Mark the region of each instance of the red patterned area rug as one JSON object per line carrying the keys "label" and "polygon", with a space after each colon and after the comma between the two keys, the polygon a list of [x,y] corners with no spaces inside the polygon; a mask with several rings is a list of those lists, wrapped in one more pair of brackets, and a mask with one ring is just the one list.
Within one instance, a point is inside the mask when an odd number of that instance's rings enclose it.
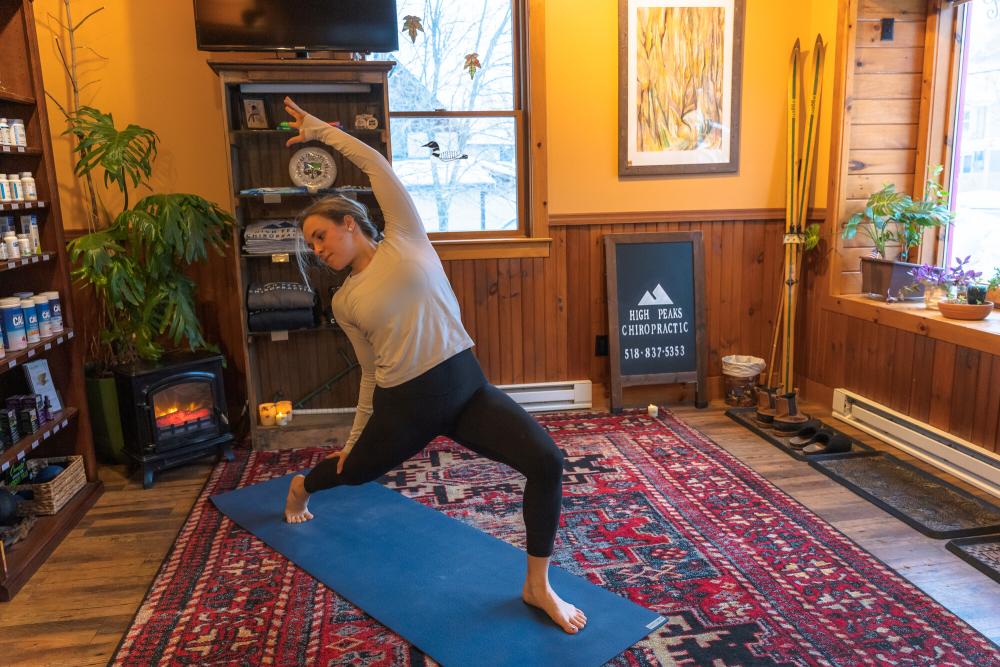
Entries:
{"label": "red patterned area rug", "polygon": [[[1000,664],[995,645],[704,436],[669,414],[657,419],[636,412],[619,415],[569,413],[540,419],[566,454],[563,515],[554,560],[564,568],[669,618],[664,626],[611,663],[617,665],[964,665],[982,667]],[[434,664],[413,646],[325,587],[219,513],[208,499],[211,495],[315,465],[328,450],[311,448],[249,454],[215,468],[113,660],[114,665],[417,665]],[[520,508],[521,478],[509,468],[484,459],[442,438],[380,481],[407,496],[523,548]]]}

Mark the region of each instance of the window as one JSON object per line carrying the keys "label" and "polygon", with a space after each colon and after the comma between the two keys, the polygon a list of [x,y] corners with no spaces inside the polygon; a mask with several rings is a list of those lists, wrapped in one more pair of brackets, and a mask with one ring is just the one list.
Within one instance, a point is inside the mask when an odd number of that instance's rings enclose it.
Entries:
{"label": "window", "polygon": [[971,264],[988,275],[993,274],[993,267],[1000,267],[1000,4],[994,0],[974,0],[965,5],[965,38],[962,43],[957,85],[953,89],[956,96],[956,118],[961,119],[956,128],[953,159],[954,169],[951,186],[953,208],[956,212],[956,223],[950,228],[946,250],[946,263],[950,265],[955,257],[972,256]]}
{"label": "window", "polygon": [[[398,15],[420,17],[423,29],[413,42],[405,31],[400,37],[400,49],[389,57],[398,62],[389,75],[389,99],[392,154],[395,169],[414,200],[429,233],[448,233],[453,236],[527,236],[527,190],[525,140],[520,47],[523,43],[523,0],[398,0]],[[466,65],[466,55],[476,53],[480,66],[471,77]]]}

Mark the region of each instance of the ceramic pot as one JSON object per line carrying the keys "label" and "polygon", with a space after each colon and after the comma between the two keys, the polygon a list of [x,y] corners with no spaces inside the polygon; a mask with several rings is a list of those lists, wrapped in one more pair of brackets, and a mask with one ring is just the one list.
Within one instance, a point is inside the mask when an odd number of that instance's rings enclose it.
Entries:
{"label": "ceramic pot", "polygon": [[985,285],[970,285],[967,289],[967,299],[968,303],[977,305],[985,303],[987,288]]}
{"label": "ceramic pot", "polygon": [[918,299],[922,298],[924,286],[920,285],[915,288],[910,288],[913,282],[910,271],[917,269],[919,265],[910,263],[863,257],[860,262],[862,278],[862,293],[874,298],[886,299],[887,296],[896,299],[905,300]]}
{"label": "ceramic pot", "polygon": [[952,319],[967,320],[982,320],[989,316],[993,309],[994,304],[991,301],[984,304],[950,303],[947,301],[941,301],[938,305],[939,310],[944,317]]}

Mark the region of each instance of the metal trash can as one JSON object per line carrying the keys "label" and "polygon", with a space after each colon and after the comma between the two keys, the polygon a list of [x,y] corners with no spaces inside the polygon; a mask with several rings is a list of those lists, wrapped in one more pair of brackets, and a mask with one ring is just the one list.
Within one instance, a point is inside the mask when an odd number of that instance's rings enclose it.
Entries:
{"label": "metal trash can", "polygon": [[723,373],[725,382],[725,402],[729,405],[744,407],[749,407],[756,404],[755,388],[757,376],[763,371],[766,365],[764,359],[747,355],[729,355],[722,358]]}

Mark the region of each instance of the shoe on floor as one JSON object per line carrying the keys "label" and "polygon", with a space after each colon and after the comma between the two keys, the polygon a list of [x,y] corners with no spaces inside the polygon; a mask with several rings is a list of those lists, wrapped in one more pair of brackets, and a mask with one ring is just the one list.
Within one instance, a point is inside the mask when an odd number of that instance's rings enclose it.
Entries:
{"label": "shoe on floor", "polygon": [[830,438],[824,438],[825,442],[818,440],[804,447],[802,450],[804,454],[814,456],[818,455],[831,454],[846,453],[851,451],[854,442],[849,437],[835,432]]}

